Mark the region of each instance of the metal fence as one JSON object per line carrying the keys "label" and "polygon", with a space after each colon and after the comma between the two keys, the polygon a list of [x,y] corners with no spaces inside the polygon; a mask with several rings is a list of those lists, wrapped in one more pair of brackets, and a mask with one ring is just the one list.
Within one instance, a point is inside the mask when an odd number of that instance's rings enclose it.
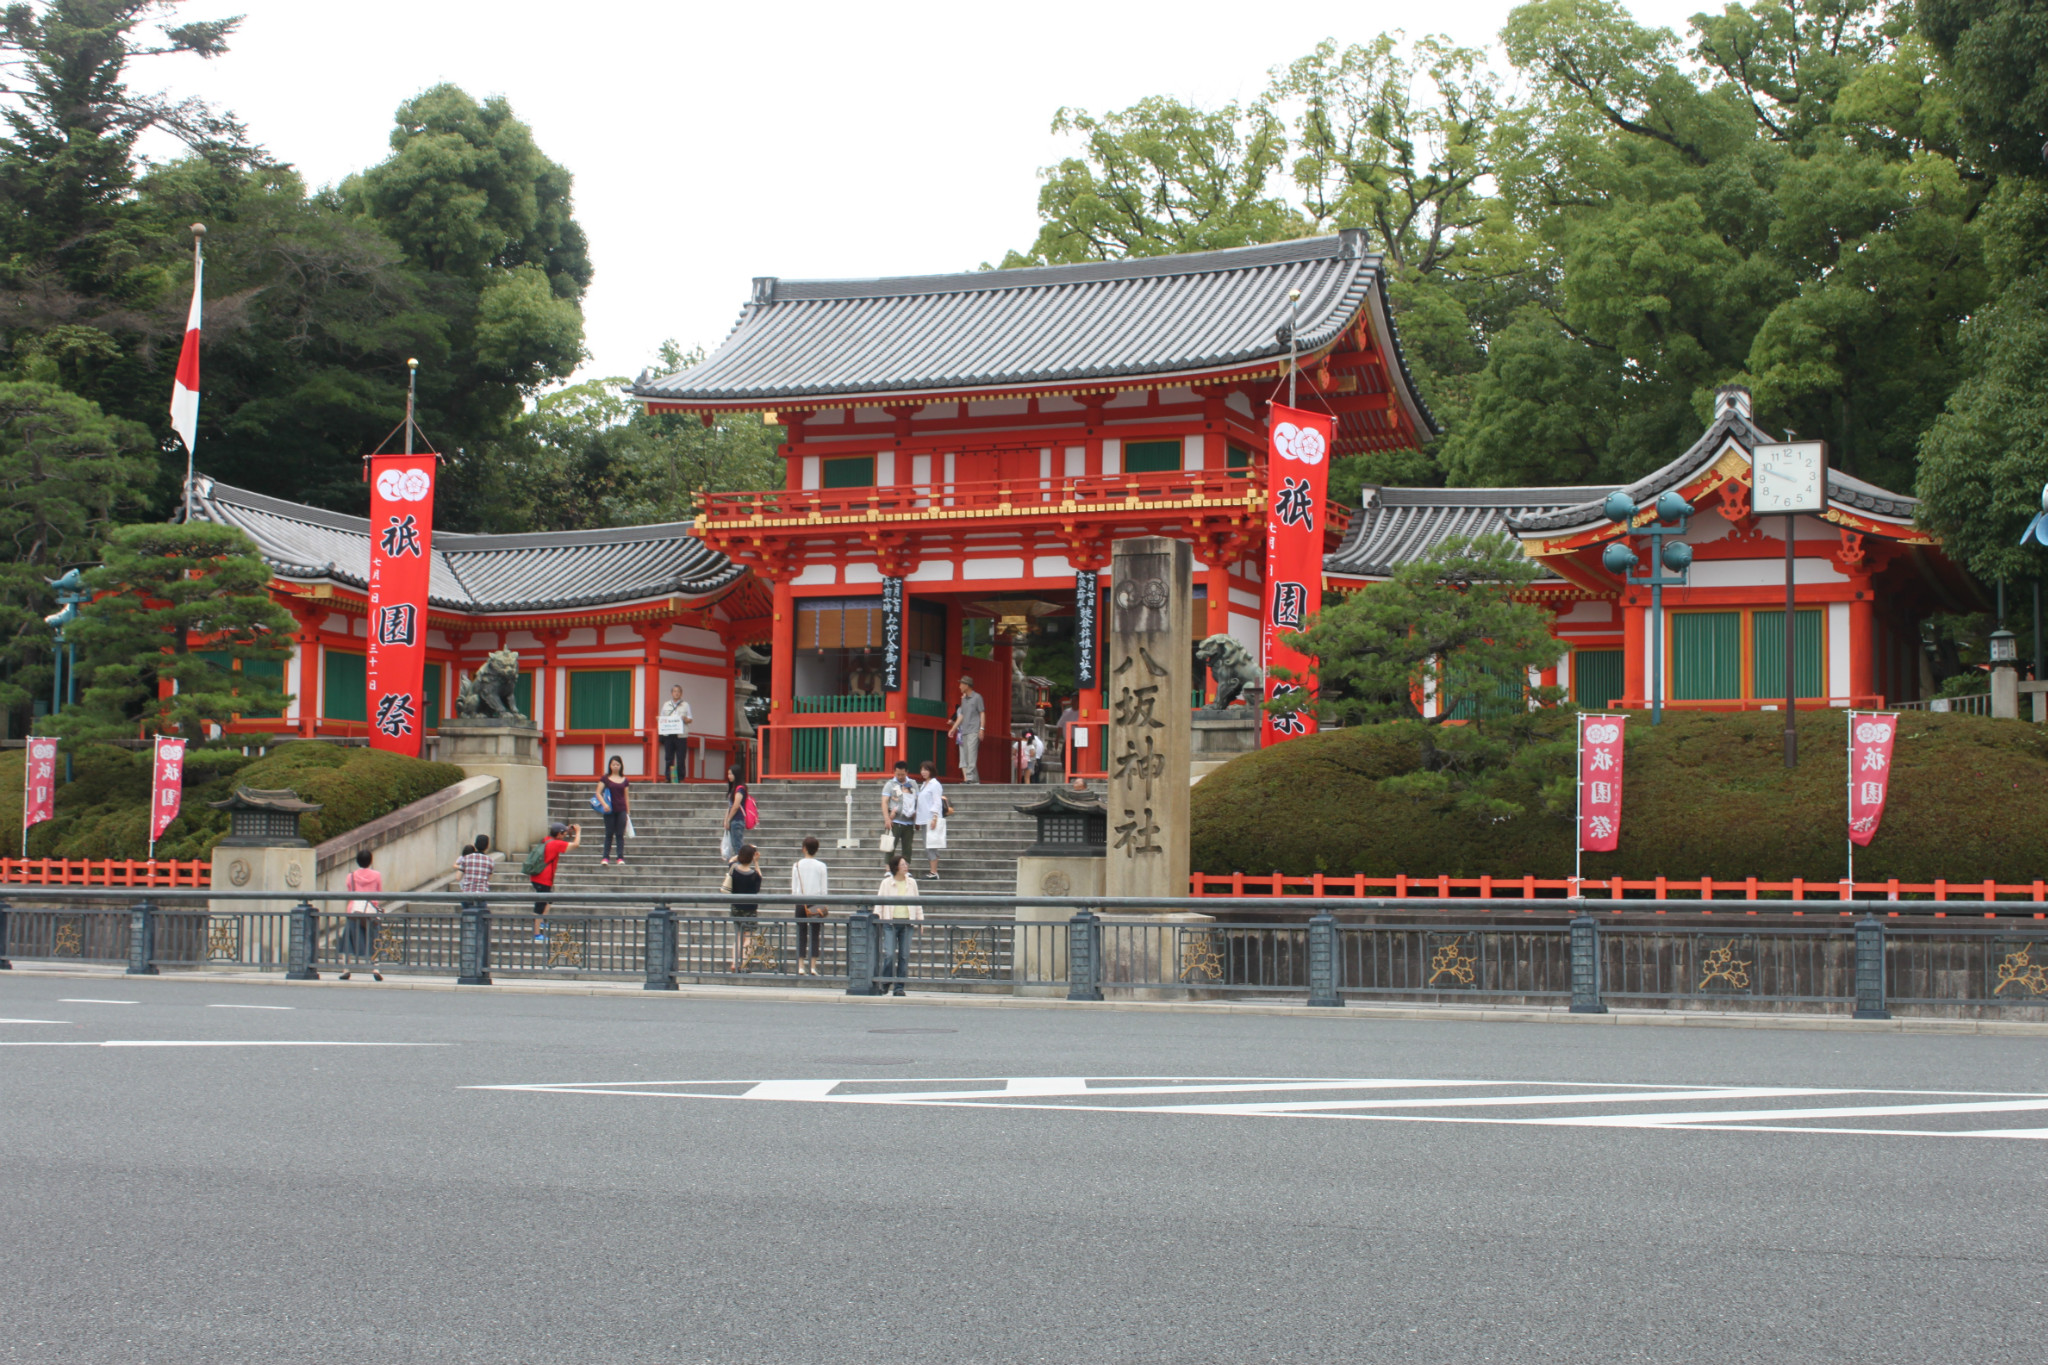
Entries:
{"label": "metal fence", "polygon": [[[1011,992],[1091,1000],[1110,998],[1268,998],[1335,1006],[1347,1000],[1516,1003],[1600,1013],[1611,1005],[1673,1009],[1804,1009],[1883,1017],[1895,1006],[1919,1013],[2048,1018],[2048,928],[2030,915],[1969,920],[1872,914],[1776,924],[1595,917],[1389,923],[1339,922],[1331,912],[1356,901],[1320,901],[1305,923],[1216,919],[1192,910],[1218,908],[1217,900],[1029,902],[1030,919],[947,918],[947,905],[1019,910],[1017,897],[933,896],[923,922],[884,921],[856,897],[832,898],[846,913],[800,919],[761,896],[756,915],[703,913],[711,897],[676,897],[683,907],[625,895],[577,895],[575,906],[535,916],[532,896],[410,895],[407,912],[351,917],[336,904],[346,893],[318,893],[290,911],[189,906],[140,896],[120,911],[97,905],[0,907],[0,966],[12,959],[123,963],[131,974],[207,967],[282,972],[290,980],[340,973],[413,973],[484,986],[496,978],[614,976],[666,991],[682,981],[819,983],[863,995],[912,989]],[[1390,901],[1376,909],[1411,913],[1415,901]],[[1270,909],[1256,900],[1232,908]]]}

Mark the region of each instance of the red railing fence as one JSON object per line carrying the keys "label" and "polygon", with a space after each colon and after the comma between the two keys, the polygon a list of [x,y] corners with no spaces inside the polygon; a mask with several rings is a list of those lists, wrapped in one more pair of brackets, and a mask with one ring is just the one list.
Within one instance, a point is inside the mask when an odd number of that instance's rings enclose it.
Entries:
{"label": "red railing fence", "polygon": [[209,888],[211,881],[211,862],[204,860],[62,859],[52,858],[0,858],[0,884],[60,886],[99,886],[123,888]]}
{"label": "red railing fence", "polygon": [[[1640,909],[1640,901],[1717,902],[1734,909],[1742,900],[1781,899],[1815,902],[1816,912],[1827,913],[1828,902],[1854,899],[1995,901],[2001,899],[2048,903],[2048,881],[2021,883],[1936,881],[1916,884],[1895,879],[1877,882],[1839,880],[1677,879],[1494,877],[1387,877],[1312,875],[1194,873],[1189,880],[1191,896],[1282,897],[1293,895],[1401,899],[1525,900],[1578,897],[1628,903],[1626,909]],[[2033,916],[2048,919],[2048,909]]]}

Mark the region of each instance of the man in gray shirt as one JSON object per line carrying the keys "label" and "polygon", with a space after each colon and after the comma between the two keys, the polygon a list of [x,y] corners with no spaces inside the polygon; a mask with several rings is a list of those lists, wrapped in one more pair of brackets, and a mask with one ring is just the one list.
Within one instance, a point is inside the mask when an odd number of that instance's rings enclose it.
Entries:
{"label": "man in gray shirt", "polygon": [[983,697],[976,692],[970,679],[964,674],[959,678],[960,699],[955,718],[949,732],[958,746],[963,780],[969,783],[978,783],[978,750],[981,737],[984,709]]}

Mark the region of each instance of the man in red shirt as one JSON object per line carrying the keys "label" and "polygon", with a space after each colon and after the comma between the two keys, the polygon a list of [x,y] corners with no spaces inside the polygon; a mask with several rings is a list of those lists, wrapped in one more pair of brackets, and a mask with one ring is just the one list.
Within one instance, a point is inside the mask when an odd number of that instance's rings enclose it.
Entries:
{"label": "man in red shirt", "polygon": [[[540,872],[530,878],[530,885],[535,892],[550,893],[553,888],[559,860],[563,854],[580,845],[580,825],[559,823],[550,824],[549,835],[543,846],[543,865]],[[544,918],[548,903],[543,900],[535,902],[536,922],[534,940],[539,942],[545,941]]]}

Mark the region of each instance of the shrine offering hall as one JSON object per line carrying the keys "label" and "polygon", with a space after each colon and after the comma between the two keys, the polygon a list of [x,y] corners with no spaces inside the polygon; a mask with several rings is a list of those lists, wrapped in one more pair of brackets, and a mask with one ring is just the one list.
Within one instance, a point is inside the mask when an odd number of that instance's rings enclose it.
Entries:
{"label": "shrine offering hall", "polygon": [[[1415,446],[1437,433],[1402,359],[1380,263],[1359,231],[1272,245],[1134,261],[883,280],[757,281],[727,341],[703,364],[632,386],[649,410],[780,426],[787,469],[782,488],[706,494],[694,523],[521,535],[436,534],[429,603],[428,729],[452,711],[459,676],[504,647],[520,653],[519,705],[538,722],[551,775],[592,776],[616,755],[633,775],[657,770],[656,707],[679,684],[692,707],[689,778],[718,781],[735,754],[750,749],[761,777],[826,777],[848,761],[875,775],[900,758],[961,771],[946,732],[963,676],[983,695],[982,780],[1008,779],[1013,717],[1050,719],[1071,702],[1087,735],[1074,749],[1084,772],[1103,751],[1101,632],[1113,542],[1148,535],[1188,542],[1195,562],[1195,637],[1225,633],[1259,650],[1270,402],[1285,401],[1291,290],[1301,406],[1334,413],[1337,457]],[[1648,589],[1629,588],[1600,565],[1600,549],[1623,532],[1600,509],[1612,488],[1436,489],[1367,487],[1358,506],[1324,514],[1325,596],[1363,590],[1451,534],[1513,535],[1545,571],[1527,595],[1552,612],[1567,654],[1551,681],[1588,706],[1643,707],[1649,699]],[[1689,585],[1666,591],[1665,704],[1722,708],[1770,706],[1783,690],[1784,518],[1751,515],[1749,448],[1772,437],[1754,422],[1746,391],[1726,389],[1701,439],[1626,490],[1641,507],[1674,489],[1695,505]],[[1794,519],[1796,673],[1803,706],[1865,706],[1918,697],[1927,686],[1916,621],[1932,611],[1974,609],[1977,590],[1914,524],[1915,501],[1832,470],[1826,513]],[[284,715],[234,717],[236,733],[363,735],[367,521],[199,480],[193,514],[247,530],[274,569],[273,594],[298,620]],[[1070,660],[1072,691],[1029,680],[1022,657]],[[768,707],[753,725],[736,704],[758,688]]]}

